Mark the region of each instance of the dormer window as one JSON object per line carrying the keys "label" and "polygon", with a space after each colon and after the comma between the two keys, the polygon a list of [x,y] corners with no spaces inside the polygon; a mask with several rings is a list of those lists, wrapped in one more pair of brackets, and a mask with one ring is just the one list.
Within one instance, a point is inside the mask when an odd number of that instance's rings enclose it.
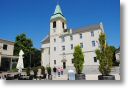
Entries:
{"label": "dormer window", "polygon": [[54,39],[54,42],[56,42],[56,39]]}
{"label": "dormer window", "polygon": [[91,31],[91,36],[94,37],[94,31]]}
{"label": "dormer window", "polygon": [[53,28],[56,28],[56,21],[54,21],[53,24]]}
{"label": "dormer window", "polygon": [[81,40],[83,36],[81,35],[83,34],[80,34],[80,38]]}

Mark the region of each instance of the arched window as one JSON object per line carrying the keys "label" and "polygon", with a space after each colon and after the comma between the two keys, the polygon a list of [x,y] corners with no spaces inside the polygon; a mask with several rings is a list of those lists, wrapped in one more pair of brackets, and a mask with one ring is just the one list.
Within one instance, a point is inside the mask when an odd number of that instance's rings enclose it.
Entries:
{"label": "arched window", "polygon": [[56,21],[54,21],[53,24],[53,28],[56,28]]}
{"label": "arched window", "polygon": [[64,22],[62,22],[62,27],[64,30]]}

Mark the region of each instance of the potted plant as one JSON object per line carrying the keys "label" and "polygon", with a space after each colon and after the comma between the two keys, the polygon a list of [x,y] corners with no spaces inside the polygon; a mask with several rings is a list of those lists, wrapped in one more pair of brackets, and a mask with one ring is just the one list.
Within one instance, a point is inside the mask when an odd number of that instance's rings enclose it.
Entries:
{"label": "potted plant", "polygon": [[38,67],[34,67],[33,70],[34,74],[34,78],[37,78]]}
{"label": "potted plant", "polygon": [[43,66],[41,66],[41,74],[43,74],[44,76],[45,72],[45,67]]}
{"label": "potted plant", "polygon": [[42,79],[46,79],[45,67],[43,66],[41,66],[41,74],[43,75]]}
{"label": "potted plant", "polygon": [[75,79],[78,80],[85,80],[85,75],[86,74],[82,73],[84,61],[84,57],[81,47],[79,45],[75,47],[75,50],[73,55],[74,57],[74,66],[76,70]]}
{"label": "potted plant", "polygon": [[51,67],[47,67],[48,79],[51,80],[52,80],[51,69]]}
{"label": "potted plant", "polygon": [[110,75],[111,70],[113,62],[112,59],[113,61],[113,54],[110,47],[106,44],[106,37],[104,33],[101,33],[100,38],[99,36],[100,49],[98,49],[94,52],[96,52],[96,57],[99,61],[99,65],[100,63],[99,67],[99,71],[100,71],[102,75],[99,75],[98,78],[100,80],[115,80],[115,76],[114,75]]}
{"label": "potted plant", "polygon": [[30,67],[26,68],[26,72],[27,76],[30,76],[30,68],[28,68]]}

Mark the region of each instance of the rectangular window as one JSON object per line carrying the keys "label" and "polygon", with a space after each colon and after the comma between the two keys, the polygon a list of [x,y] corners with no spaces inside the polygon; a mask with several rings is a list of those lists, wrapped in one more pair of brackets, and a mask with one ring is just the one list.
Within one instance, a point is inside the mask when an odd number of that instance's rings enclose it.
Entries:
{"label": "rectangular window", "polygon": [[83,48],[83,43],[80,43],[80,47]]}
{"label": "rectangular window", "polygon": [[62,46],[62,50],[64,51],[65,50],[65,46]]}
{"label": "rectangular window", "polygon": [[70,39],[71,40],[73,40],[73,36],[71,34]]}
{"label": "rectangular window", "polygon": [[97,62],[97,58],[95,56],[94,58],[94,62]]}
{"label": "rectangular window", "polygon": [[56,39],[54,39],[54,42],[56,42]]}
{"label": "rectangular window", "polygon": [[56,28],[56,21],[54,21],[53,24],[53,28]]}
{"label": "rectangular window", "polygon": [[80,34],[80,38],[81,40],[83,36],[81,35],[83,34]]}
{"label": "rectangular window", "polygon": [[54,60],[54,65],[56,65],[56,60]]}
{"label": "rectangular window", "polygon": [[74,63],[74,59],[70,59],[72,60],[72,65]]}
{"label": "rectangular window", "polygon": [[92,41],[92,47],[95,47],[95,41]]}
{"label": "rectangular window", "polygon": [[71,44],[71,51],[73,48],[73,44]]}
{"label": "rectangular window", "polygon": [[65,42],[65,37],[62,37],[62,42]]}
{"label": "rectangular window", "polygon": [[7,45],[5,43],[3,46],[3,50],[7,50]]}
{"label": "rectangular window", "polygon": [[54,47],[54,51],[56,51],[56,47]]}
{"label": "rectangular window", "polygon": [[91,36],[94,37],[94,31],[91,31]]}

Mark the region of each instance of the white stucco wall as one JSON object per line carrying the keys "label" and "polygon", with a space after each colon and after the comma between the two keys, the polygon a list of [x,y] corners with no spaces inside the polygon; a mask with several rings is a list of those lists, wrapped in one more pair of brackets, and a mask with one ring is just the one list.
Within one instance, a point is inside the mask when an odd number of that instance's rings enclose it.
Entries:
{"label": "white stucco wall", "polygon": [[120,62],[120,53],[116,53],[115,57],[116,55],[116,61],[119,62]]}
{"label": "white stucco wall", "polygon": [[[65,57],[67,61],[66,64],[68,66],[73,66],[72,62],[74,49],[72,51],[71,49],[71,45],[72,43],[74,47],[79,44],[82,43],[83,43],[83,50],[82,48],[85,57],[85,61],[84,65],[99,65],[99,64],[98,60],[97,62],[94,62],[94,57],[96,57],[95,52],[96,49],[99,48],[98,39],[99,39],[99,35],[101,31],[100,29],[98,30],[94,30],[94,37],[91,36],[91,31],[90,31],[83,33],[82,32],[83,37],[81,40],[79,34],[75,34],[71,36],[73,36],[73,40],[70,40],[70,36],[66,36],[65,38],[65,42],[62,42],[62,38],[58,35],[54,35],[53,37],[53,34],[50,38],[50,66],[52,67],[57,66],[62,67],[63,63],[61,61],[63,58],[63,53],[67,54],[66,55]],[[46,61],[45,66],[46,64],[47,62],[48,64],[48,60],[46,59],[44,59],[44,58],[49,56],[45,55],[41,58],[43,58],[42,60],[44,60],[45,63]],[[92,41],[95,41],[96,46],[94,47],[92,47]],[[45,54],[48,54],[45,52],[48,52],[47,49],[48,48],[44,49]],[[65,46],[65,51],[62,50],[62,46]],[[54,51],[54,47],[56,47],[56,51]],[[56,64],[54,64],[54,60],[56,60]],[[56,42],[54,42],[54,39],[56,39]],[[43,45],[46,46],[46,45],[47,44]]]}
{"label": "white stucco wall", "polygon": [[[5,43],[0,43],[0,45],[2,48],[2,54],[7,55],[13,55],[14,45],[9,44]],[[3,47],[4,44],[8,45],[7,46],[7,50],[4,50]]]}
{"label": "white stucco wall", "polygon": [[46,66],[45,67],[49,65],[50,61],[49,63],[50,55],[49,54],[50,50],[49,52],[50,49],[49,44],[44,44],[40,47],[42,48],[41,57],[41,62],[42,66]]}
{"label": "white stucco wall", "polygon": [[[50,24],[50,36],[49,34],[50,39],[50,43],[48,44],[42,44],[43,51],[42,54],[42,63],[43,63],[42,65],[46,66],[50,61],[50,66],[52,67],[57,66],[55,67],[59,66],[57,67],[63,67],[62,59],[66,58],[64,59],[68,60],[66,62],[66,66],[73,66],[72,62],[74,49],[71,49],[71,44],[73,44],[73,47],[77,46],[78,44],[83,43],[83,47],[82,50],[84,54],[85,58],[85,62],[84,65],[99,65],[99,62],[94,62],[94,57],[96,57],[95,52],[95,50],[99,48],[99,36],[102,30],[102,32],[104,32],[102,23],[100,23],[100,29],[96,29],[88,31],[86,31],[83,33],[78,33],[72,34],[72,30],[70,30],[70,33],[67,32],[68,35],[65,34],[67,33],[64,33],[62,25],[63,21],[65,24],[65,29],[67,29],[67,26],[66,21],[65,21],[61,19],[54,20],[56,21],[56,28],[53,28],[53,22],[55,21],[51,21]],[[95,47],[92,47],[92,41],[95,41]],[[65,38],[65,42],[62,42],[62,36],[66,36],[63,38]],[[91,31],[95,32],[94,33],[94,36],[91,36]],[[70,40],[70,35],[74,36],[73,37],[73,40]],[[65,46],[65,50],[63,52],[62,47],[63,46]],[[82,39],[80,39],[80,34],[82,34]],[[54,47],[56,47],[56,51],[54,51]],[[54,64],[54,60],[56,60],[56,64]],[[55,42],[54,43],[54,38],[57,41]],[[65,53],[65,58],[63,54],[63,53]],[[49,49],[50,51],[50,56],[49,53]]]}

